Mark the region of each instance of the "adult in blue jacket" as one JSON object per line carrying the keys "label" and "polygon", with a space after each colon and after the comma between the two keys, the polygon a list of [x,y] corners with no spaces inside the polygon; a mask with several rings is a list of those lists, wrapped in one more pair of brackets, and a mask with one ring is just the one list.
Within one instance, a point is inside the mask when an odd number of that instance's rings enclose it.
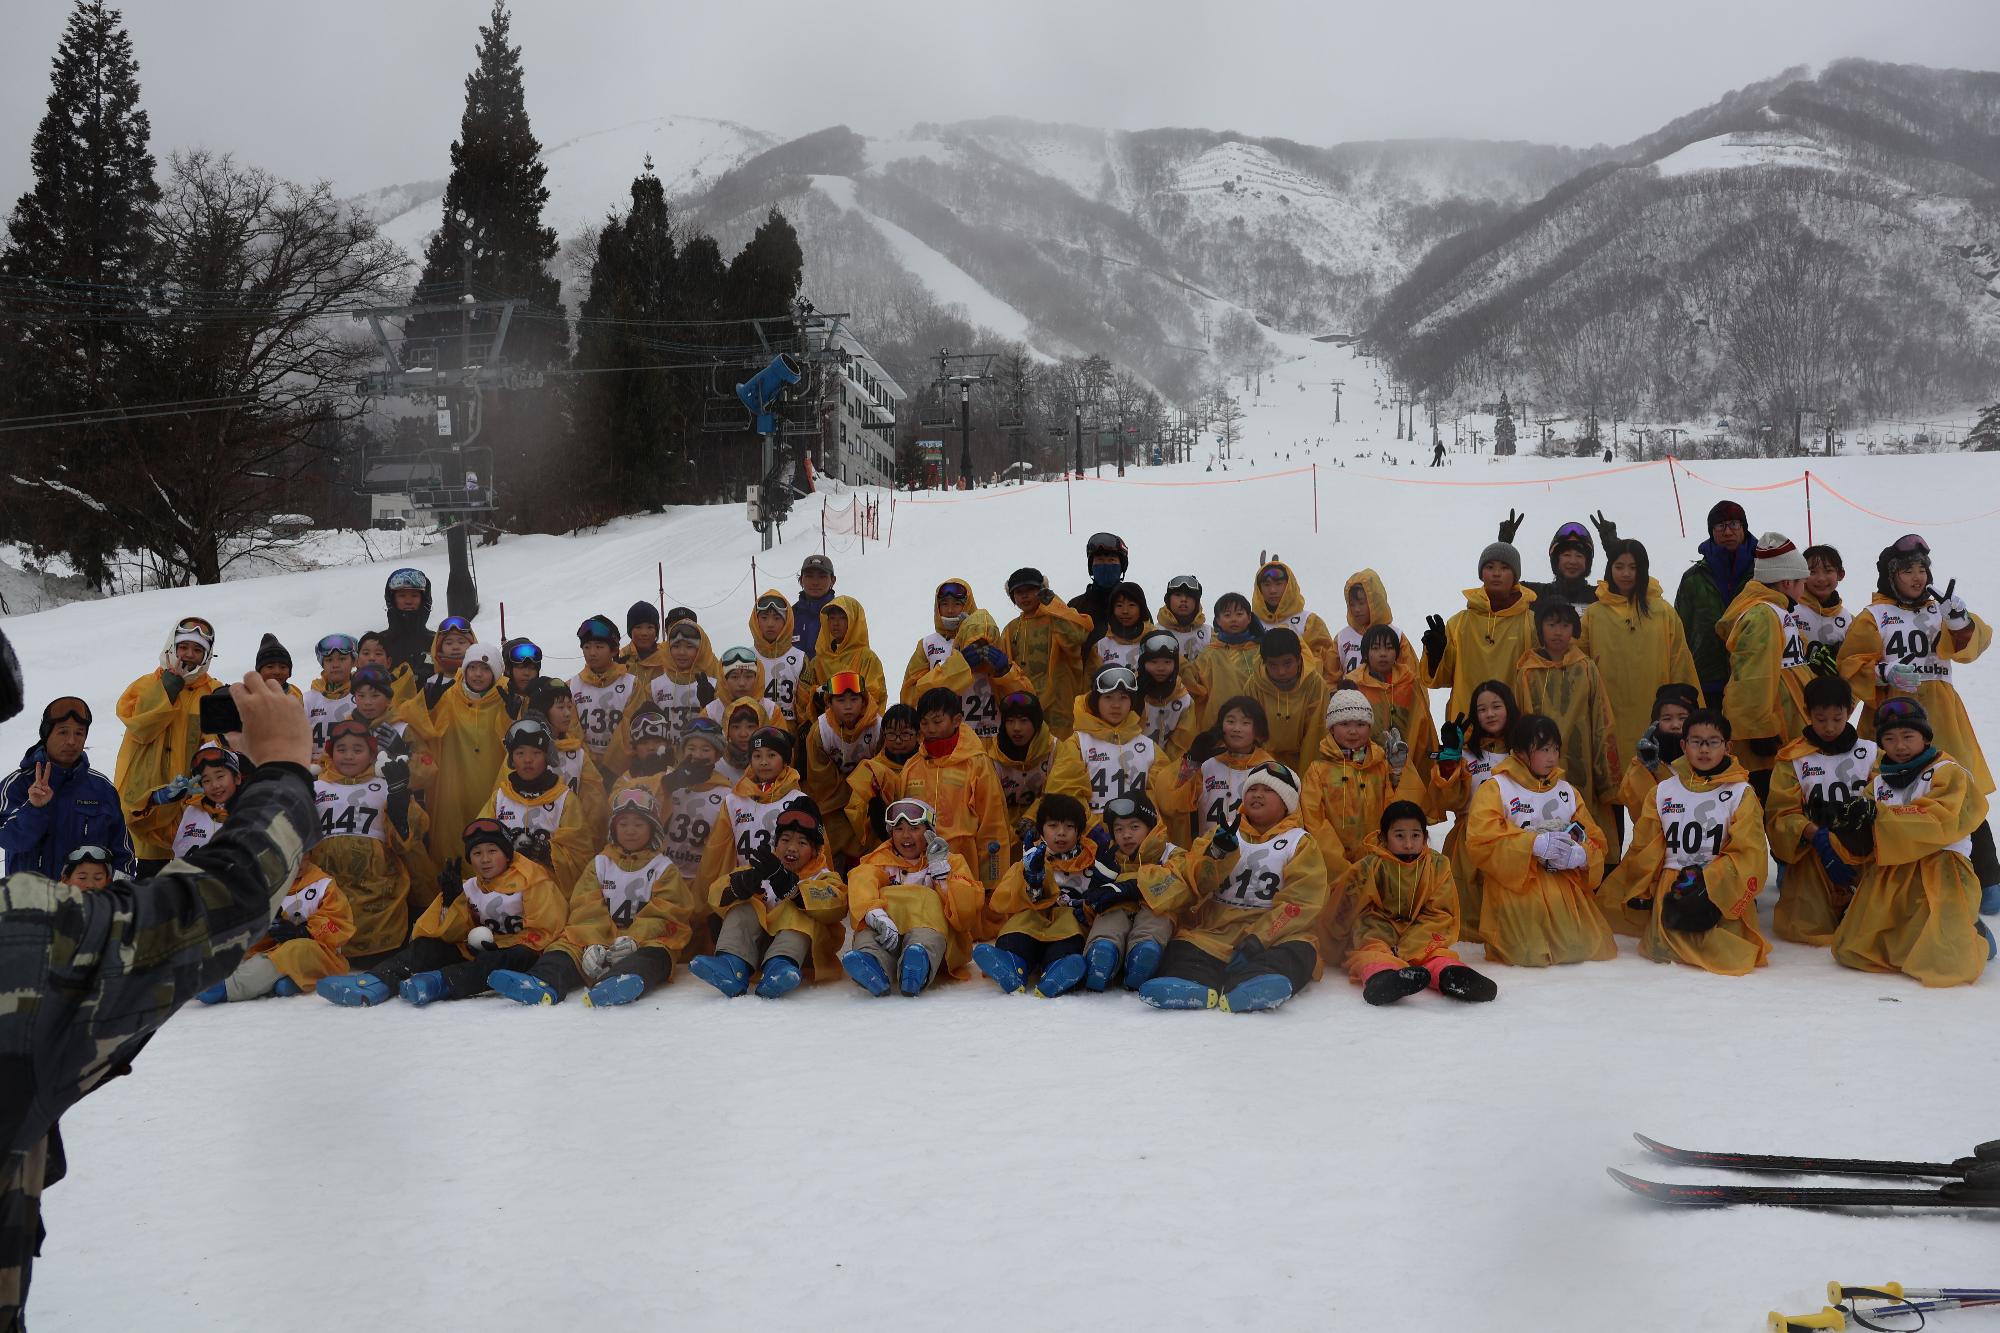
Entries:
{"label": "adult in blue jacket", "polygon": [[61,697],[45,706],[39,729],[40,741],[24,755],[21,766],[0,785],[0,851],[4,851],[8,875],[34,870],[55,880],[62,876],[66,856],[78,846],[99,845],[111,853],[115,874],[134,875],[136,865],[117,790],[110,780],[90,767],[85,750],[92,713],[80,698]]}
{"label": "adult in blue jacket", "polygon": [[809,661],[815,655],[821,613],[837,595],[834,588],[835,576],[833,564],[826,555],[814,554],[804,558],[799,576],[800,594],[792,604],[794,632],[792,645],[801,650]]}

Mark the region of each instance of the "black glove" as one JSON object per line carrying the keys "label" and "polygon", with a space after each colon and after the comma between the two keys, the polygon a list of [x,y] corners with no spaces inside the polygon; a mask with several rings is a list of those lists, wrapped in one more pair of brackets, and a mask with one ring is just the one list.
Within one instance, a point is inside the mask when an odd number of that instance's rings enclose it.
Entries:
{"label": "black glove", "polygon": [[1830,802],[1822,795],[1815,795],[1804,803],[1802,812],[1811,823],[1823,829],[1831,830],[1844,807]]}
{"label": "black glove", "polygon": [[1851,855],[1864,858],[1872,856],[1874,849],[1873,826],[1876,808],[1875,803],[1866,797],[1856,797],[1845,805],[1831,826],[1834,834]]}
{"label": "black glove", "polygon": [[1032,818],[1023,817],[1016,825],[1015,830],[1018,839],[1024,849],[1033,845],[1039,834],[1035,822]]}
{"label": "black glove", "polygon": [[441,699],[452,683],[452,679],[440,677],[426,681],[422,691],[427,710],[434,711]]}
{"label": "black glove", "polygon": [[1426,617],[1426,629],[1421,637],[1427,668],[1435,671],[1447,646],[1447,636],[1444,618],[1434,614]]}
{"label": "black glove", "polygon": [[163,673],[162,680],[163,688],[170,703],[176,701],[179,694],[185,686],[185,679],[177,670],[169,670]]}
{"label": "black glove", "polygon": [[879,842],[887,839],[886,818],[886,800],[878,794],[870,799],[867,810],[870,829],[875,839]]}
{"label": "black glove", "polygon": [[1660,762],[1660,750],[1657,723],[1649,726],[1635,744],[1635,754],[1640,763],[1648,769],[1653,769]]}
{"label": "black glove", "polygon": [[506,695],[504,701],[504,708],[510,720],[518,720],[526,710],[527,696],[509,691]]}
{"label": "black glove", "polygon": [[455,857],[448,860],[440,871],[437,880],[444,905],[447,909],[461,896],[464,878],[463,861]]}
{"label": "black glove", "polygon": [[1051,589],[1044,587],[1039,594],[1039,600],[1041,604],[1046,606],[1055,599],[1055,595]]}
{"label": "black glove", "polygon": [[1833,677],[1839,675],[1838,658],[1833,648],[1825,644],[1815,644],[1807,652],[1807,665],[1816,677]]}
{"label": "black glove", "polygon": [[552,852],[550,835],[545,829],[523,829],[515,831],[514,839],[516,852],[546,867],[551,865]]}
{"label": "black glove", "polygon": [[388,816],[399,835],[407,838],[409,831],[409,809],[411,801],[411,792],[406,782],[399,783],[392,781],[389,785],[386,806]]}
{"label": "black glove", "polygon": [[754,866],[747,866],[731,873],[728,880],[727,897],[733,901],[745,900],[757,894],[761,887],[763,877]]}
{"label": "black glove", "polygon": [[1776,736],[1751,739],[1748,743],[1752,753],[1760,757],[1774,756],[1779,748],[1779,740]]}
{"label": "black glove", "polygon": [[1197,769],[1222,750],[1224,744],[1217,730],[1206,730],[1197,734],[1190,746],[1187,755],[1188,762]]}
{"label": "black glove", "polygon": [[1219,860],[1225,858],[1236,851],[1239,846],[1238,829],[1240,822],[1240,815],[1237,820],[1229,821],[1217,826],[1211,835],[1206,854],[1211,858]]}
{"label": "black glove", "polygon": [[698,703],[703,709],[718,696],[713,682],[705,675],[700,675],[696,683],[696,694]]}
{"label": "black glove", "polygon": [[1498,532],[1499,541],[1510,544],[1514,542],[1519,529],[1525,520],[1525,515],[1517,513],[1510,507],[1509,515],[1499,523]]}
{"label": "black glove", "polygon": [[1462,713],[1445,723],[1439,733],[1440,748],[1436,758],[1446,762],[1456,762],[1462,759],[1467,728],[1470,720],[1469,714]]}
{"label": "black glove", "polygon": [[1601,510],[1590,515],[1590,520],[1599,535],[1599,550],[1604,553],[1608,561],[1612,548],[1619,540],[1616,523],[1607,518]]}
{"label": "black glove", "polygon": [[388,756],[382,762],[379,769],[380,774],[389,785],[392,792],[398,787],[407,788],[409,784],[411,761],[406,746],[402,753],[391,755],[385,749],[384,754]]}
{"label": "black glove", "polygon": [[269,940],[275,944],[308,937],[310,933],[308,926],[302,922],[295,922],[281,912],[272,922],[266,933]]}
{"label": "black glove", "polygon": [[1121,905],[1140,902],[1142,896],[1136,879],[1127,878],[1114,881],[1106,879],[1095,882],[1084,892],[1084,902],[1092,913],[1099,914]]}
{"label": "black glove", "polygon": [[1722,912],[1707,895],[1704,878],[1699,868],[1689,868],[1680,875],[1669,890],[1661,907],[1661,922],[1669,929],[1685,933],[1697,934],[1705,932],[1721,922]]}
{"label": "black glove", "polygon": [[765,876],[765,883],[779,899],[794,897],[799,887],[799,880],[797,874],[780,864]]}

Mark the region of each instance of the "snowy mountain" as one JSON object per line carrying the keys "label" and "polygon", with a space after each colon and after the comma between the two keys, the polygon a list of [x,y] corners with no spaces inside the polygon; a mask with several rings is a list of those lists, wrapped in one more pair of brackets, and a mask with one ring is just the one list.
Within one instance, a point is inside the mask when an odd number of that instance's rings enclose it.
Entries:
{"label": "snowy mountain", "polygon": [[1441,242],[1391,295],[1374,330],[1406,379],[1443,396],[1493,397],[1501,387],[1523,397],[1671,418],[1733,406],[1785,422],[1797,411],[1858,415],[1991,392],[1990,364],[2000,349],[2000,234],[2000,74],[1841,61],[1814,78],[1796,70],[1680,120],[1554,189],[1536,203]]}

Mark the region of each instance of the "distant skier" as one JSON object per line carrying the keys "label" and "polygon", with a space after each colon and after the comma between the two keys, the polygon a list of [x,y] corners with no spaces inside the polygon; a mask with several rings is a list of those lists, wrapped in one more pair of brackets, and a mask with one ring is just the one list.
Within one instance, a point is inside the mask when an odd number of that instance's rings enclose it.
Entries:
{"label": "distant skier", "polygon": [[1434,442],[1433,455],[1430,466],[1436,468],[1444,466],[1446,452],[1441,440]]}

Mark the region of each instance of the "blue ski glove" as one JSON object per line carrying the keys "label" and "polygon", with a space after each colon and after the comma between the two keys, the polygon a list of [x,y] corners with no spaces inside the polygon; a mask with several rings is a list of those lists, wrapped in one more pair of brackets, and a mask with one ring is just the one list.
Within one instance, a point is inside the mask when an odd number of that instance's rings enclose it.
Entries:
{"label": "blue ski glove", "polygon": [[1850,889],[1858,879],[1858,870],[1840,857],[1833,846],[1832,837],[1828,830],[1822,827],[1816,830],[1812,838],[1812,844],[1824,872],[1831,883],[1838,888]]}
{"label": "blue ski glove", "polygon": [[1024,853],[1022,864],[1025,882],[1029,887],[1038,889],[1043,886],[1045,877],[1046,845],[1038,843]]}

